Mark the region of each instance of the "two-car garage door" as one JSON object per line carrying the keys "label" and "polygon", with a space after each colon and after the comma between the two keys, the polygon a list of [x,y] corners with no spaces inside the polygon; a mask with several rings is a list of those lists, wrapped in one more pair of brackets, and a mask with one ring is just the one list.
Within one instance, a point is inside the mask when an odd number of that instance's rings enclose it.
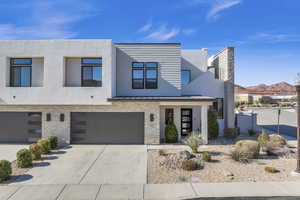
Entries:
{"label": "two-car garage door", "polygon": [[144,144],[144,112],[72,112],[71,115],[71,143],[76,144],[140,144]]}

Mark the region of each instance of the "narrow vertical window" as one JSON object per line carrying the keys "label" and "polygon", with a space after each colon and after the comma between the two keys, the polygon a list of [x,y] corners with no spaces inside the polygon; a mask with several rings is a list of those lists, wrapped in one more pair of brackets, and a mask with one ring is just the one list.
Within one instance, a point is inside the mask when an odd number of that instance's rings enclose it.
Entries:
{"label": "narrow vertical window", "polygon": [[223,110],[224,105],[223,107],[223,98],[219,98],[214,102],[213,103],[213,108],[217,113],[217,117],[218,119],[222,119],[224,118],[223,115],[224,111]]}
{"label": "narrow vertical window", "polygon": [[82,86],[85,87],[101,87],[102,85],[102,58],[82,58],[82,62],[81,60],[82,66]]}
{"label": "narrow vertical window", "polygon": [[188,85],[190,83],[191,79],[191,71],[189,70],[181,70],[181,84],[184,85]]}
{"label": "narrow vertical window", "polygon": [[11,60],[10,75],[11,79],[10,80],[10,86],[13,87],[31,87],[31,82],[32,74],[31,76],[32,70],[32,59],[30,58],[12,58]]}
{"label": "narrow vertical window", "polygon": [[155,62],[149,62],[145,64],[146,81],[145,86],[146,89],[157,89],[158,75],[158,64]]}
{"label": "narrow vertical window", "polygon": [[132,65],[132,88],[135,89],[144,89],[144,63],[140,62],[133,62]]}

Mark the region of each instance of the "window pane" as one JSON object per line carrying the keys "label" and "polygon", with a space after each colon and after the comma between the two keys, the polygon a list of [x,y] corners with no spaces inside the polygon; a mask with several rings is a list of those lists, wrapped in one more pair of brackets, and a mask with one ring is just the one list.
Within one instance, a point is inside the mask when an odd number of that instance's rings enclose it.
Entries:
{"label": "window pane", "polygon": [[142,62],[133,62],[132,65],[133,68],[143,68],[144,67],[144,63]]}
{"label": "window pane", "polygon": [[151,68],[149,67],[153,68],[157,68],[157,63],[155,62],[148,62],[147,64],[146,62],[146,67]]}
{"label": "window pane", "polygon": [[133,80],[132,84],[134,85],[132,85],[133,89],[143,89],[144,87],[144,81],[141,79],[133,79],[132,82]]}
{"label": "window pane", "polygon": [[188,70],[182,70],[181,73],[181,83],[182,85],[186,85],[190,83],[190,71]]}
{"label": "window pane", "polygon": [[144,70],[133,70],[133,79],[143,79],[144,77]]}
{"label": "window pane", "polygon": [[82,61],[83,64],[102,64],[102,58],[83,58]]}
{"label": "window pane", "polygon": [[17,68],[11,68],[12,72],[11,70],[12,75],[11,73],[12,82],[12,86],[20,86],[21,84],[21,70],[18,66]]}
{"label": "window pane", "polygon": [[174,119],[174,113],[173,109],[166,109],[165,112],[165,124],[172,123],[173,123]]}
{"label": "window pane", "polygon": [[92,80],[93,75],[92,71],[92,67],[83,67],[83,80]]}
{"label": "window pane", "polygon": [[157,78],[157,70],[148,70],[150,69],[146,70],[146,78],[150,78],[155,79]]}
{"label": "window pane", "polygon": [[24,87],[30,87],[31,83],[30,78],[31,80],[31,67],[21,67],[21,86]]}
{"label": "window pane", "polygon": [[95,86],[102,86],[102,67],[93,67],[93,78]]}
{"label": "window pane", "polygon": [[13,58],[12,60],[12,64],[18,65],[21,64],[31,65],[32,61],[32,59],[30,58]]}
{"label": "window pane", "polygon": [[149,89],[156,89],[157,87],[157,80],[155,79],[147,79],[146,82],[146,88]]}

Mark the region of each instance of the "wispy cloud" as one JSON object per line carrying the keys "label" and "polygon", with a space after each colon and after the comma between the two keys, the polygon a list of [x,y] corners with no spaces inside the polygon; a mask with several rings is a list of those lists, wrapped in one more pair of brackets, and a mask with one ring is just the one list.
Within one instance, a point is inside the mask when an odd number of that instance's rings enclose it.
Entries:
{"label": "wispy cloud", "polygon": [[184,35],[189,36],[194,34],[198,31],[196,29],[190,28],[186,28],[188,29],[183,29],[182,32]]}
{"label": "wispy cloud", "polygon": [[284,41],[298,38],[299,40],[299,36],[295,35],[288,34],[284,34],[278,33],[280,34],[264,33],[257,33],[257,34],[250,36],[249,35],[249,39],[254,40],[262,40],[260,39],[267,40],[276,41],[276,42],[280,41]]}
{"label": "wispy cloud", "polygon": [[200,4],[205,4],[209,5],[210,8],[206,15],[207,20],[215,20],[219,18],[221,16],[220,13],[221,12],[223,11],[239,4],[243,1],[241,0],[187,0],[188,5],[194,6]]}
{"label": "wispy cloud", "polygon": [[78,33],[72,30],[72,25],[77,22],[88,18],[97,14],[99,12],[85,1],[83,0],[73,0],[75,1],[67,0],[62,1],[54,0],[45,0],[41,1],[36,0],[27,3],[31,5],[32,11],[28,17],[24,19],[24,25],[6,24],[0,24],[0,39],[55,39],[74,38]]}
{"label": "wispy cloud", "polygon": [[151,20],[143,26],[137,31],[139,32],[145,32],[150,30],[152,26],[152,20]]}
{"label": "wispy cloud", "polygon": [[176,36],[180,33],[180,29],[174,27],[169,29],[165,26],[167,25],[161,25],[158,29],[151,33],[146,36],[145,39],[149,39],[159,41],[165,41],[170,39]]}

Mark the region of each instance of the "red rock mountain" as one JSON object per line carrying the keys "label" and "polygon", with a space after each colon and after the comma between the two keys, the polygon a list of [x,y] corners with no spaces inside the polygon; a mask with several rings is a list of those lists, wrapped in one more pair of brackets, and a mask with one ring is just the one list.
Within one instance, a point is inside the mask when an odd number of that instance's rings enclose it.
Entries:
{"label": "red rock mountain", "polygon": [[285,82],[281,82],[273,84],[270,85],[262,84],[255,86],[243,87],[236,85],[235,88],[235,92],[238,94],[243,94],[247,93],[252,94],[261,94],[270,95],[274,95],[279,94],[277,95],[288,94],[295,94],[295,87]]}

